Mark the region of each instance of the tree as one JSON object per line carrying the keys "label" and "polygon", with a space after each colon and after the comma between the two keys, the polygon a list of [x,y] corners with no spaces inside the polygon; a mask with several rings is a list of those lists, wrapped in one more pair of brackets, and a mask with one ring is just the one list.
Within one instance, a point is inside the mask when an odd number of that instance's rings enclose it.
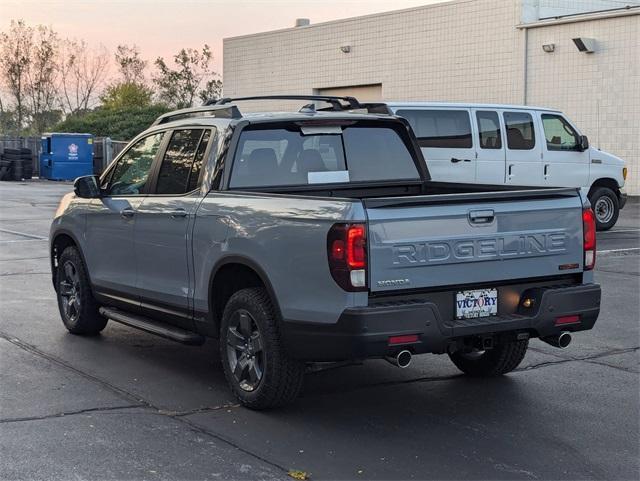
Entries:
{"label": "tree", "polygon": [[104,46],[94,49],[89,48],[83,39],[79,41],[66,39],[63,43],[59,58],[60,85],[59,100],[64,112],[74,114],[90,109],[96,100],[97,92],[101,87],[108,72],[109,54]]}
{"label": "tree", "polygon": [[123,83],[134,83],[144,85],[146,82],[144,73],[147,65],[147,62],[140,57],[140,53],[138,47],[135,45],[130,46],[124,45],[118,45],[116,50],[115,57],[116,62],[121,79],[119,80]]}
{"label": "tree", "polygon": [[27,72],[30,65],[30,60],[33,38],[33,30],[25,24],[23,20],[17,21],[12,21],[9,29],[9,33],[0,32],[0,74],[5,85],[10,95],[15,101],[15,120],[18,132],[22,129],[25,110],[25,93],[27,81]]}
{"label": "tree", "polygon": [[62,122],[54,126],[55,131],[62,132],[90,132],[97,136],[106,136],[118,140],[129,140],[150,126],[156,118],[169,110],[166,106],[155,104],[145,106],[133,106],[114,108],[108,108],[100,107],[88,112],[69,116]]}
{"label": "tree", "polygon": [[153,78],[153,82],[157,87],[159,99],[170,106],[177,108],[191,107],[196,99],[203,101],[216,97],[221,93],[222,83],[219,79],[217,73],[211,70],[210,65],[213,58],[209,45],[205,45],[202,51],[190,48],[180,50],[173,58],[175,68],[170,68],[162,57],[158,57],[155,63],[158,72]]}
{"label": "tree", "polygon": [[49,113],[55,109],[57,100],[57,57],[59,49],[59,40],[57,34],[49,27],[38,25],[35,30],[35,37],[32,41],[30,52],[30,61],[26,70],[26,87],[25,91],[31,123],[31,129],[37,133],[41,133],[49,124],[45,122],[53,117]]}
{"label": "tree", "polygon": [[106,109],[119,109],[131,107],[147,107],[151,105],[153,93],[149,88],[141,84],[133,82],[126,82],[108,86],[101,97],[102,106]]}
{"label": "tree", "polygon": [[15,129],[20,134],[25,127],[26,120],[30,121],[32,131],[40,133],[59,115],[56,113],[57,91],[56,81],[58,72],[57,67],[57,55],[59,48],[59,40],[56,33],[51,28],[41,25],[35,28],[29,27],[23,20],[11,22],[8,33],[0,33],[0,76],[13,101],[13,114]]}

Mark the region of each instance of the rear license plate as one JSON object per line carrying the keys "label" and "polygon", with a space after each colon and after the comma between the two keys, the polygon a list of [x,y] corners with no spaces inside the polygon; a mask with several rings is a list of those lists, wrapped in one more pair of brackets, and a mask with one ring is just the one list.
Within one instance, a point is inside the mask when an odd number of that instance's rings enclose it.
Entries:
{"label": "rear license plate", "polygon": [[493,316],[497,314],[497,310],[498,296],[497,289],[481,289],[475,290],[460,291],[456,293],[456,318],[460,319],[464,319]]}

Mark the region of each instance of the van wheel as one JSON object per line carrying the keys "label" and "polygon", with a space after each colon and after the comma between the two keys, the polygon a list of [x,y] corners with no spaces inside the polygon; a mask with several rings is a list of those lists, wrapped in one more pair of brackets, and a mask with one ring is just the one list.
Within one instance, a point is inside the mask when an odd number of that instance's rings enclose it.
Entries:
{"label": "van wheel", "polygon": [[75,247],[71,246],[65,249],[58,260],[56,279],[56,290],[59,309],[62,320],[68,331],[74,334],[85,335],[96,335],[104,329],[109,320],[98,312],[99,307],[94,298],[82,258]]}
{"label": "van wheel", "polygon": [[614,226],[619,216],[619,201],[617,196],[614,191],[606,187],[597,187],[590,196],[591,205],[595,215],[596,225],[597,230],[600,231],[608,230]]}
{"label": "van wheel", "polygon": [[502,375],[512,371],[521,363],[525,356],[528,346],[528,340],[524,340],[507,342],[497,345],[492,349],[484,351],[475,350],[469,353],[458,351],[448,354],[455,366],[466,374],[471,376],[486,377]]}
{"label": "van wheel", "polygon": [[222,317],[220,339],[220,354],[226,379],[233,393],[244,406],[258,410],[281,406],[293,401],[301,390],[304,373],[304,363],[289,358],[284,349],[280,338],[275,310],[267,293],[264,288],[247,288],[234,293],[227,303]]}

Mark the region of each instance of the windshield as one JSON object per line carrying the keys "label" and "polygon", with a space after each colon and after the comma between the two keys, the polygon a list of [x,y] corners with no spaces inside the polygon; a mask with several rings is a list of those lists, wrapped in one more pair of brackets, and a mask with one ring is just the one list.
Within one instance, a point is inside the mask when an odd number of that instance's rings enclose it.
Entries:
{"label": "windshield", "polygon": [[396,130],[388,127],[373,127],[352,125],[344,127],[335,126],[312,128],[301,127],[245,129],[241,134],[232,169],[230,187],[235,188],[322,184],[375,181],[420,180],[419,175],[411,153]]}

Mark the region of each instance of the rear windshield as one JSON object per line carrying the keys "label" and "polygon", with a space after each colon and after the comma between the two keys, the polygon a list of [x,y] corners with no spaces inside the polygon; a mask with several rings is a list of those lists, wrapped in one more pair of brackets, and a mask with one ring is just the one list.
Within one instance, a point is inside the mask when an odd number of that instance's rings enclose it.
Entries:
{"label": "rear windshield", "polygon": [[230,188],[241,188],[377,181],[418,180],[420,177],[410,151],[397,131],[391,127],[350,126],[300,127],[245,129],[241,134],[232,169]]}

